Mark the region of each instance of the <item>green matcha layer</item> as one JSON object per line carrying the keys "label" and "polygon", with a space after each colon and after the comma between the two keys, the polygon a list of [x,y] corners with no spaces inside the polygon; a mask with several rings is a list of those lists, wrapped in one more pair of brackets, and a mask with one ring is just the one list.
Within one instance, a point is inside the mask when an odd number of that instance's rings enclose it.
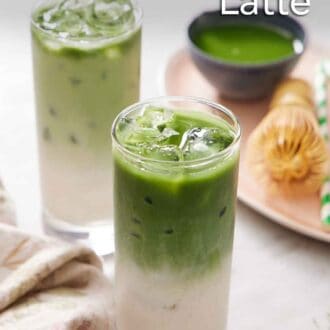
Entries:
{"label": "green matcha layer", "polygon": [[[93,15],[96,5],[101,5],[102,1],[76,1],[66,0],[55,2],[52,7],[41,7],[33,15],[32,34],[36,99],[39,140],[47,146],[56,146],[69,155],[74,150],[81,148],[97,158],[101,155],[109,155],[110,140],[109,136],[112,122],[120,110],[137,101],[139,96],[141,31],[138,26],[134,31],[132,25],[136,24],[129,1],[111,1],[113,7],[102,6],[105,15],[101,17]],[[119,40],[111,40],[111,36],[126,35]],[[120,2],[125,9],[122,15],[118,12]],[[104,38],[105,42],[100,42],[100,38]],[[124,33],[131,30],[129,34]]]}
{"label": "green matcha layer", "polygon": [[[116,135],[121,145],[131,152],[151,160],[165,160],[167,164],[158,164],[151,169],[147,166],[134,164],[120,150],[114,150],[115,213],[116,251],[118,258],[128,258],[147,271],[154,271],[168,268],[177,273],[184,272],[185,276],[196,277],[214,269],[221,263],[222,258],[230,254],[233,238],[237,175],[238,152],[236,151],[225,159],[216,159],[199,170],[192,170],[182,166],[186,160],[201,160],[216,154],[233,143],[234,135],[230,128],[224,121],[216,120],[210,116],[189,112],[185,113],[154,108],[149,108],[136,118],[124,118],[117,125]],[[175,171],[171,170],[171,164],[175,167]]]}

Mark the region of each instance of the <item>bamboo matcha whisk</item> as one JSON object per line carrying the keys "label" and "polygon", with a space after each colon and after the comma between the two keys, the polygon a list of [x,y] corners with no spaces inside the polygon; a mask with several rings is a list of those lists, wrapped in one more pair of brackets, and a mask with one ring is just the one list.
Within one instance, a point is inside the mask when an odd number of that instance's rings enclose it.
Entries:
{"label": "bamboo matcha whisk", "polygon": [[315,116],[312,89],[308,83],[299,79],[288,79],[279,86],[275,92],[272,99],[269,112],[249,138],[247,149],[247,161],[255,176],[259,180],[272,192],[293,195],[299,195],[313,193],[319,190],[327,171],[328,159],[327,147],[319,132],[318,124]]}

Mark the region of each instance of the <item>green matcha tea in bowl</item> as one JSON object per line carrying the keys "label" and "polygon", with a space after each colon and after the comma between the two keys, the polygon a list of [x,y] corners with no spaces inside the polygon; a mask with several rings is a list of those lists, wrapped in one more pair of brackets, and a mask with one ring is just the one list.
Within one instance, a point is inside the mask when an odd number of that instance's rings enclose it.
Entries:
{"label": "green matcha tea in bowl", "polygon": [[224,107],[203,99],[186,97],[162,97],[133,105],[119,115],[113,125],[114,197],[115,243],[116,247],[115,262],[115,293],[117,330],[178,330],[222,330],[226,328],[227,310],[234,226],[240,134],[240,127],[234,115]]}
{"label": "green matcha tea in bowl", "polygon": [[142,13],[137,5],[129,0],[57,0],[42,2],[33,10],[31,23],[37,120],[37,132],[39,143],[39,154],[44,223],[47,231],[64,237],[81,239],[89,243],[100,254],[107,254],[113,250],[111,155],[111,144],[109,140],[109,130],[114,119],[121,110],[131,104],[138,101],[139,95],[141,27]]}
{"label": "green matcha tea in bowl", "polygon": [[219,10],[202,13],[191,22],[187,30],[189,52],[196,66],[209,83],[215,87],[221,96],[237,100],[253,100],[269,96],[280,81],[292,71],[305,51],[307,40],[305,30],[299,21],[290,16],[284,16],[275,11],[274,15],[267,16],[261,8],[256,15],[245,15],[241,13],[237,15],[225,15]]}

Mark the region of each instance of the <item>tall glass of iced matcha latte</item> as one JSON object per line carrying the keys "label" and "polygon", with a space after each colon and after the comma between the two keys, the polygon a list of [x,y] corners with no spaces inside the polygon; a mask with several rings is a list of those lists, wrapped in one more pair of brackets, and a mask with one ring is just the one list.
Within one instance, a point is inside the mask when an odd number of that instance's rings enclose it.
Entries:
{"label": "tall glass of iced matcha latte", "polygon": [[49,231],[73,238],[86,239],[100,254],[111,252],[112,214],[111,147],[109,140],[109,130],[114,119],[121,110],[139,99],[141,19],[141,10],[137,5],[129,0],[57,0],[43,2],[32,12],[32,36],[36,101],[44,223]]}
{"label": "tall glass of iced matcha latte", "polygon": [[227,310],[235,211],[240,133],[239,124],[231,112],[217,104],[201,99],[177,97],[163,97],[134,105],[121,113],[115,121],[113,129],[115,238],[116,246],[115,290],[117,330],[224,330],[226,326]]}

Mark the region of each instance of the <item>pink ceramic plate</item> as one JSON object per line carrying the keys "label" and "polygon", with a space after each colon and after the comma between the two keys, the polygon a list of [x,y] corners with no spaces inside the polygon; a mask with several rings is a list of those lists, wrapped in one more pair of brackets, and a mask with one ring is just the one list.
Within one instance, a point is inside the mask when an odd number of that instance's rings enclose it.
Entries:
{"label": "pink ceramic plate", "polygon": [[[218,102],[226,106],[234,112],[238,117],[243,129],[241,159],[239,179],[238,197],[243,202],[272,220],[299,233],[330,243],[330,231],[326,231],[321,225],[319,219],[320,206],[318,194],[298,199],[286,199],[279,197],[269,196],[266,190],[256,182],[251,174],[245,162],[245,147],[247,139],[250,134],[260,120],[268,110],[268,100],[249,102],[238,102],[222,99],[219,96],[217,91],[206,81],[193,64],[191,58],[186,50],[179,50],[170,58],[164,71],[162,83],[164,92],[168,95],[183,95],[198,96],[208,98]],[[312,82],[314,78],[315,65],[325,56],[330,57],[330,51],[326,51],[312,48],[306,52],[293,75],[298,77],[302,77]]]}

